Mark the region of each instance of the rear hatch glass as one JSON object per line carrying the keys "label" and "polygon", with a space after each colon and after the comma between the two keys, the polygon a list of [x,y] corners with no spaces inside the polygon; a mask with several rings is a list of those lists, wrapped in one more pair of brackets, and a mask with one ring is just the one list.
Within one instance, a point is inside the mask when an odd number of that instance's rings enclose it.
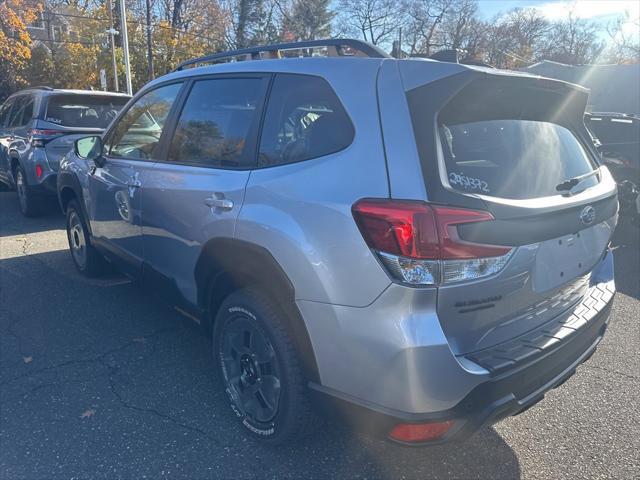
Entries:
{"label": "rear hatch glass", "polygon": [[[517,81],[505,85],[498,81],[493,85],[487,80],[476,82],[466,88],[443,108],[438,115],[438,134],[448,186],[458,191],[511,199],[528,199],[558,195],[557,186],[569,179],[588,174],[596,167],[578,137],[567,125],[566,110],[570,110],[568,100],[572,97],[558,98],[558,93],[530,87],[525,84],[519,87]],[[580,182],[581,189],[596,185],[598,181],[597,175]]]}
{"label": "rear hatch glass", "polygon": [[[463,114],[441,116],[439,134],[449,186],[459,191],[512,199],[526,199],[557,195],[558,191],[556,187],[566,180],[589,173],[594,168],[584,148],[571,131],[564,127],[549,122],[511,119],[466,122]],[[597,185],[598,177],[589,177],[582,182],[581,188]]]}
{"label": "rear hatch glass", "polygon": [[54,95],[49,97],[45,114],[43,119],[47,122],[64,127],[85,129],[83,128],[97,128],[102,129],[106,128],[115,117],[124,104],[128,101],[128,97],[72,94],[62,95]]}

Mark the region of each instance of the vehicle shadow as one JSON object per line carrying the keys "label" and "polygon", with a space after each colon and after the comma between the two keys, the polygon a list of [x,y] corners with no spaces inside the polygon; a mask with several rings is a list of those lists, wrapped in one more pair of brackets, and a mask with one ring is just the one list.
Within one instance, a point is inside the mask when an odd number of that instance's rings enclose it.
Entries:
{"label": "vehicle shadow", "polygon": [[310,450],[315,451],[320,455],[331,456],[335,462],[333,468],[338,478],[381,478],[385,479],[408,478],[448,478],[519,479],[521,475],[520,464],[513,450],[493,428],[484,428],[465,442],[431,447],[407,447],[349,432],[332,424],[328,424],[323,427],[323,432],[311,439],[300,442],[294,447],[272,452],[274,458],[284,462],[287,456],[295,456]]}
{"label": "vehicle shadow", "polygon": [[[322,424],[312,435],[289,446],[267,447],[247,436],[232,414],[225,392],[215,374],[210,342],[197,325],[134,284],[114,278],[86,280],[77,273],[66,249],[0,260],[0,382],[3,392],[3,407],[0,411],[0,437],[15,439],[0,450],[0,465],[10,465],[18,478],[49,477],[56,471],[59,477],[109,477],[115,471],[127,478],[147,477],[158,478],[167,471],[180,472],[176,478],[210,478],[215,471],[219,478],[520,478],[520,466],[514,451],[492,427],[483,429],[465,443],[427,448],[409,448],[351,433],[334,422]],[[57,438],[55,448],[34,438],[35,431],[40,438]],[[34,285],[46,285],[46,295],[32,295]],[[26,443],[38,462],[23,457]]]}
{"label": "vehicle shadow", "polygon": [[61,229],[65,229],[65,221],[57,201],[56,197],[47,197],[43,204],[41,214],[33,218],[26,218],[20,213],[17,196],[15,192],[7,191],[0,191],[0,236],[19,235]]}
{"label": "vehicle shadow", "polygon": [[615,268],[616,288],[618,292],[640,300],[640,228],[635,225],[627,223],[620,223],[615,232],[612,242],[614,256]]}

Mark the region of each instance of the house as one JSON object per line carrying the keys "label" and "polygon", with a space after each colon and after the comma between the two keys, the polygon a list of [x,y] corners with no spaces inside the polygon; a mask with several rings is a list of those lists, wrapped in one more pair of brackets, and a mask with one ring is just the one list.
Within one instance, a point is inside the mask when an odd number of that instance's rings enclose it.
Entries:
{"label": "house", "polygon": [[35,20],[26,27],[32,40],[34,46],[43,46],[50,51],[54,45],[63,43],[80,41],[78,30],[74,26],[74,20],[79,20],[72,12],[63,7],[58,7],[55,12],[46,5],[44,11],[40,12]]}

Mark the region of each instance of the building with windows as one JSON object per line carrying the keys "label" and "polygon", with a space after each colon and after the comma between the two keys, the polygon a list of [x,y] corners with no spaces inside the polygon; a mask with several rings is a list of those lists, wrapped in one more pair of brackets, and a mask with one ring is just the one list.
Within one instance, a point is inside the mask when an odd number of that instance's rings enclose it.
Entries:
{"label": "building with windows", "polygon": [[55,11],[46,6],[45,8],[32,23],[27,26],[27,29],[35,46],[44,46],[51,51],[53,45],[63,43],[70,41],[80,41],[78,29],[74,27],[74,20],[77,20],[72,13],[63,7],[59,8]]}

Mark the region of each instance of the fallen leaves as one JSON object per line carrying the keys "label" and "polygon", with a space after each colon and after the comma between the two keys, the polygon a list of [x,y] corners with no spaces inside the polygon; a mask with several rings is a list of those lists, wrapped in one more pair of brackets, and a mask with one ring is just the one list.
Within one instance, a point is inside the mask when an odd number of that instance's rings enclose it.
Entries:
{"label": "fallen leaves", "polygon": [[96,412],[94,409],[87,409],[81,414],[80,418],[83,419],[89,418],[94,416]]}

